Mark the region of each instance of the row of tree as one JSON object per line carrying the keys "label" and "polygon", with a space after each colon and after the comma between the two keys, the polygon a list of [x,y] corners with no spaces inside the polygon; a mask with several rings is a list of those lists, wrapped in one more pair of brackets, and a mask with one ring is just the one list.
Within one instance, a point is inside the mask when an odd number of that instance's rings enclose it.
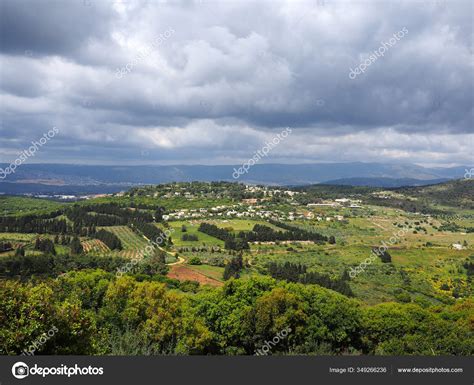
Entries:
{"label": "row of tree", "polygon": [[153,224],[149,223],[136,222],[131,225],[132,229],[139,234],[143,235],[151,241],[156,243],[160,246],[165,246],[167,242],[171,243],[171,238],[167,239],[166,235],[163,231]]}
{"label": "row of tree", "polygon": [[73,231],[72,226],[67,223],[65,219],[45,219],[38,216],[31,215],[18,217],[8,216],[0,217],[0,232],[28,233],[47,234],[45,233],[56,234],[71,234]]}
{"label": "row of tree", "polygon": [[[62,234],[60,235],[56,235],[54,238],[54,243],[57,245],[69,245],[72,241],[73,238],[74,237]],[[95,235],[95,232],[94,233]]]}
{"label": "row of tree", "polygon": [[267,269],[272,278],[286,280],[290,282],[297,282],[305,284],[316,284],[323,287],[334,290],[347,296],[354,296],[354,295],[348,283],[349,279],[349,275],[346,270],[340,278],[332,278],[326,274],[315,272],[307,272],[307,268],[305,265],[286,262],[283,264],[279,264],[271,261],[267,266]]}
{"label": "row of tree", "polygon": [[240,251],[249,249],[248,242],[240,237],[235,237],[235,235],[229,231],[225,229],[220,228],[215,225],[203,222],[199,225],[198,231],[199,231],[216,238],[224,241],[226,249]]}
{"label": "row of tree", "polygon": [[194,234],[188,234],[186,233],[182,235],[181,239],[184,241],[198,241],[198,236]]}
{"label": "row of tree", "polygon": [[[11,278],[26,280],[33,277],[40,278],[52,278],[71,270],[94,269],[99,268],[109,272],[115,273],[120,269],[127,265],[131,260],[120,257],[96,256],[88,254],[83,254],[83,250],[80,242],[78,238],[73,238],[71,245],[72,254],[68,255],[55,255],[48,250],[39,255],[25,255],[23,248],[17,248],[15,256],[11,256],[0,258],[0,279]],[[166,264],[166,253],[156,248],[151,254],[146,256],[127,273],[140,277],[144,279],[157,275],[165,276],[169,270]]]}
{"label": "row of tree", "polygon": [[112,272],[129,262],[129,260],[116,256],[113,257],[85,255],[54,255],[49,254],[31,255],[25,256],[25,254],[8,257],[0,258],[0,277],[4,279],[7,278],[12,278],[24,280],[31,278],[32,276],[39,277],[55,277],[68,271],[87,269],[101,269]]}
{"label": "row of tree", "polygon": [[111,250],[122,250],[122,244],[119,238],[114,234],[113,233],[103,229],[101,229],[95,234],[95,238],[100,240],[106,244]]}
{"label": "row of tree", "polygon": [[105,204],[96,204],[84,206],[75,205],[65,211],[66,216],[78,227],[101,226],[107,226],[126,225],[135,222],[142,222],[144,223],[153,221],[153,216],[149,211],[136,210],[132,210],[128,208],[123,208],[115,203],[107,203]]}
{"label": "row of tree", "polygon": [[[31,215],[23,216],[6,216],[0,217],[0,232],[32,233],[43,234],[64,234],[93,237],[96,231],[95,226],[107,226],[128,225],[132,223],[148,223],[154,220],[160,221],[165,210],[163,207],[158,207],[154,215],[147,211],[120,207],[117,203],[106,203],[104,204],[78,205],[46,214]],[[64,215],[69,219],[69,222],[59,216]]]}
{"label": "row of tree", "polygon": [[[270,230],[272,230],[274,234],[273,237],[277,238],[280,237],[280,239],[274,239],[277,240],[303,240],[312,241],[316,243],[320,243],[327,242],[328,238],[325,236],[316,232],[310,231],[282,222],[270,219],[268,222],[276,226],[287,230],[286,232],[276,231],[271,228],[267,226],[261,225],[255,225],[253,231],[262,234],[261,236],[272,236]],[[264,227],[266,228],[260,228],[260,226]]]}

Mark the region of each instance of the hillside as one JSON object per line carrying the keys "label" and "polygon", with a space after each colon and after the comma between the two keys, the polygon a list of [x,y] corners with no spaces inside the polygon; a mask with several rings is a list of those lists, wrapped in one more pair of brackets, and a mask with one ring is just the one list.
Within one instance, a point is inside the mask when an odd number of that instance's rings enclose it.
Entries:
{"label": "hillside", "polygon": [[470,179],[461,179],[438,184],[425,186],[395,189],[401,193],[416,198],[422,199],[429,201],[433,204],[450,206],[455,207],[461,207],[470,209],[474,209],[474,180]]}
{"label": "hillside", "polygon": [[[123,193],[61,204],[47,200],[7,196],[0,199],[0,313],[8,343],[0,345],[0,354],[19,355],[28,339],[28,330],[40,322],[52,323],[61,320],[58,337],[41,348],[41,354],[153,355],[157,354],[251,355],[267,339],[285,326],[293,330],[287,344],[278,345],[275,354],[398,355],[422,354],[441,355],[471,355],[473,303],[474,245],[473,216],[459,205],[472,205],[472,181],[452,181],[436,185],[393,189],[358,186],[316,185],[296,188],[249,185],[225,182],[187,182],[134,187]],[[13,307],[14,311],[1,315],[1,309]],[[28,322],[20,325],[17,314]]]}

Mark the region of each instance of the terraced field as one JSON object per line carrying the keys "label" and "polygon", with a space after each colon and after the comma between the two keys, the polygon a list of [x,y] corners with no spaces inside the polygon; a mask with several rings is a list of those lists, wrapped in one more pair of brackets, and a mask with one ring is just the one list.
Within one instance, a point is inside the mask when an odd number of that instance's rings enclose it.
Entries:
{"label": "terraced field", "polygon": [[123,258],[132,259],[139,258],[143,257],[144,249],[140,250],[136,249],[138,250],[123,250],[116,252],[115,251],[115,255],[119,256]]}
{"label": "terraced field", "polygon": [[102,241],[95,239],[91,240],[89,240],[81,242],[82,245],[85,253],[100,253],[98,254],[110,252],[110,250]]}
{"label": "terraced field", "polygon": [[125,226],[110,226],[106,227],[100,227],[103,229],[109,231],[117,236],[120,240],[122,244],[124,250],[143,250],[148,244],[146,240],[135,233],[129,227]]}
{"label": "terraced field", "polygon": [[148,243],[145,239],[134,232],[129,227],[125,226],[106,226],[100,228],[108,231],[116,235],[120,240],[122,244],[123,250],[110,252],[109,251],[108,255],[112,254],[121,257],[129,259],[137,258],[143,256],[143,253],[148,244]]}

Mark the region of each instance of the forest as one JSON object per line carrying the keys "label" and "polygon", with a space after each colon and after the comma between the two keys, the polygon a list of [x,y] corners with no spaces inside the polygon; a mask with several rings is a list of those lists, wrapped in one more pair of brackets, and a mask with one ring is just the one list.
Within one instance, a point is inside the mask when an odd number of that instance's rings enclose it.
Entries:
{"label": "forest", "polygon": [[424,308],[416,304],[385,303],[372,306],[364,306],[357,300],[318,286],[276,280],[264,277],[241,280],[230,279],[223,287],[204,290],[190,296],[170,291],[165,283],[129,276],[118,278],[112,273],[97,269],[71,272],[37,283],[6,280],[0,280],[0,317],[3,326],[0,332],[0,354],[19,354],[29,342],[54,326],[59,330],[36,354],[221,354],[230,355],[253,354],[256,349],[285,327],[291,327],[292,333],[273,349],[273,355],[318,354],[375,354],[474,355],[468,316],[474,305],[471,298],[449,306]]}
{"label": "forest", "polygon": [[338,292],[350,297],[354,296],[354,295],[348,283],[349,276],[346,270],[341,277],[331,278],[329,275],[316,272],[308,272],[305,265],[286,262],[283,264],[278,264],[274,262],[268,263],[268,272],[273,278],[278,279],[286,280],[289,282],[299,282],[305,284],[315,284]]}

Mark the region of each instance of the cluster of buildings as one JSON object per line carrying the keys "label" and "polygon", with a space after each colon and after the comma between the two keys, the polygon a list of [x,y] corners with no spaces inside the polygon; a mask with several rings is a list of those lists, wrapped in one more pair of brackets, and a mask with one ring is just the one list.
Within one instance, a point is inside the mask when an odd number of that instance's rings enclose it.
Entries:
{"label": "cluster of buildings", "polygon": [[226,211],[231,211],[228,206],[219,206],[213,207],[209,209],[208,208],[190,209],[181,209],[177,211],[168,214],[162,216],[164,220],[172,220],[193,219],[206,217],[219,216],[223,216]]}
{"label": "cluster of buildings", "polygon": [[342,215],[336,215],[332,216],[328,216],[324,217],[318,216],[316,217],[317,221],[331,221],[335,220],[340,221],[344,220],[344,216]]}
{"label": "cluster of buildings", "polygon": [[260,186],[246,185],[245,187],[245,191],[249,193],[262,193],[264,197],[281,196],[287,196],[292,197],[302,193],[298,192],[289,190],[282,190],[274,188],[269,188],[264,186]]}
{"label": "cluster of buildings", "polygon": [[261,206],[244,206],[242,203],[237,205],[229,206],[218,206],[207,209],[208,208],[190,209],[182,209],[162,216],[164,220],[173,220],[194,219],[214,217],[229,218],[242,218],[265,219],[271,219],[281,221],[287,220],[291,221],[299,219],[314,219],[314,214],[310,212],[299,213],[297,212],[290,212],[287,214],[280,210],[268,210]]}
{"label": "cluster of buildings", "polygon": [[339,207],[358,208],[362,208],[361,204],[361,200],[346,198],[338,198],[340,199],[328,200],[323,200],[322,202],[318,203],[311,203],[307,204],[307,207],[311,208],[312,207]]}
{"label": "cluster of buildings", "polygon": [[242,205],[234,205],[232,206],[218,206],[207,209],[208,208],[190,209],[182,209],[162,216],[164,220],[174,220],[193,219],[214,217],[231,218],[254,218],[269,219],[282,220],[287,217],[281,212],[275,212],[251,206],[247,208],[243,208]]}
{"label": "cluster of buildings", "polygon": [[316,219],[319,221],[330,221],[334,220],[341,221],[345,219],[343,215],[326,216],[326,217],[317,216],[313,213],[309,211],[301,212],[296,212],[292,211],[287,213],[287,214],[280,210],[266,210],[261,206],[250,206],[246,207],[241,205],[225,206],[218,206],[207,209],[208,208],[190,209],[182,209],[162,216],[165,221],[174,220],[196,219],[217,217],[230,219],[233,218],[271,219],[281,221],[308,220]]}

